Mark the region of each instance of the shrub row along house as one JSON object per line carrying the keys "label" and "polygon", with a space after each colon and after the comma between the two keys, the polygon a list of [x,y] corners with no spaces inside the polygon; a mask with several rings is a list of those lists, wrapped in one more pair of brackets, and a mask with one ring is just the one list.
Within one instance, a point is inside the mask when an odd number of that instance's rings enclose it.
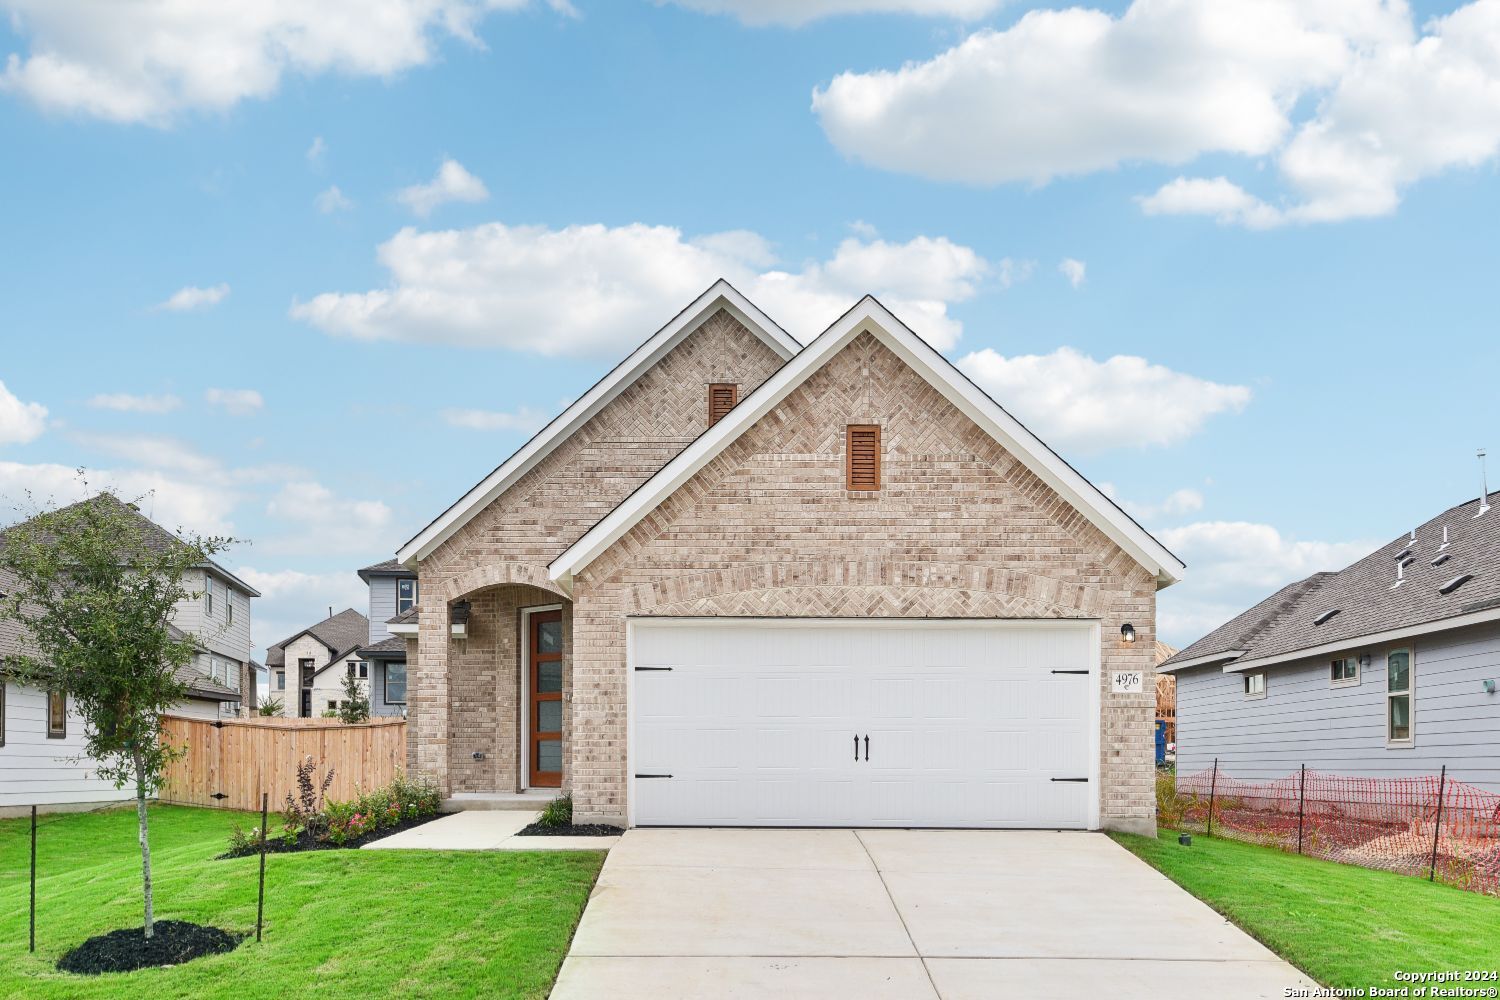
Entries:
{"label": "shrub row along house", "polygon": [[1320,572],[1288,585],[1179,652],[1159,668],[1176,676],[1178,773],[1196,772],[1214,764],[1237,778],[1256,780],[1284,776],[1301,766],[1355,776],[1388,777],[1434,774],[1445,764],[1450,775],[1491,792],[1500,790],[1500,510],[1483,498],[1453,508],[1338,572]]}
{"label": "shrub row along house", "polygon": [[875,299],[866,297],[808,345],[799,344],[727,283],[716,283],[396,553],[421,586],[415,613],[391,626],[407,640],[410,769],[450,794],[495,795],[536,788],[572,791],[575,821],[619,824],[1050,827],[1153,829],[1154,620],[1157,590],[1181,579],[1182,563]]}
{"label": "shrub row along house", "polygon": [[[132,789],[118,789],[94,775],[94,762],[83,756],[83,725],[66,691],[46,691],[12,682],[4,677],[4,660],[25,651],[28,637],[16,622],[0,619],[0,816],[33,804],[50,807],[81,806],[132,799]],[[178,672],[187,689],[186,698],[174,708],[175,713],[207,718],[250,714],[255,711],[257,671],[262,668],[251,659],[251,602],[260,592],[210,559],[192,570],[183,583],[192,596],[179,603],[171,623],[173,630],[193,637],[199,648],[194,660]],[[175,537],[129,504],[150,546],[179,544]],[[105,492],[82,503],[119,504],[123,502]],[[8,591],[13,583],[0,574],[0,594]]]}

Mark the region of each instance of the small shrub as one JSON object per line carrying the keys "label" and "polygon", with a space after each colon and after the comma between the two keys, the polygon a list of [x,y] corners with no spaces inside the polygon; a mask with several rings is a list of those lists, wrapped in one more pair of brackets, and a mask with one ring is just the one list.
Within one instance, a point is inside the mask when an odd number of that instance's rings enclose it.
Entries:
{"label": "small shrub", "polygon": [[320,837],[326,829],[324,796],[334,780],[335,770],[331,765],[320,784],[313,782],[317,766],[309,754],[299,765],[297,771],[298,794],[296,798],[289,792],[283,805],[283,817],[286,827],[294,832],[304,830],[316,837]]}
{"label": "small shrub", "polygon": [[284,709],[284,703],[281,699],[271,698],[260,704],[257,709],[257,714],[262,717],[273,717],[280,716]]}
{"label": "small shrub", "polygon": [[237,823],[232,826],[229,840],[229,844],[231,852],[258,850],[265,839],[265,830],[258,825],[247,831]]}
{"label": "small shrub", "polygon": [[337,715],[344,724],[356,724],[366,722],[370,719],[370,699],[356,677],[351,674],[345,677],[343,684],[343,698],[340,702]]}
{"label": "small shrub", "polygon": [[559,827],[572,825],[572,802],[570,793],[558,797],[552,800],[545,806],[536,822],[540,827]]}
{"label": "small shrub", "polygon": [[435,785],[401,776],[395,779],[388,788],[399,809],[401,819],[412,819],[436,814],[441,806],[441,793]]}
{"label": "small shrub", "polygon": [[361,811],[359,800],[345,802],[333,801],[326,804],[324,814],[324,830],[321,838],[340,847],[375,829],[377,825],[375,817]]}
{"label": "small shrub", "polygon": [[1177,791],[1175,773],[1158,772],[1155,783],[1157,819],[1158,825],[1170,828],[1177,828],[1181,824],[1187,804]]}

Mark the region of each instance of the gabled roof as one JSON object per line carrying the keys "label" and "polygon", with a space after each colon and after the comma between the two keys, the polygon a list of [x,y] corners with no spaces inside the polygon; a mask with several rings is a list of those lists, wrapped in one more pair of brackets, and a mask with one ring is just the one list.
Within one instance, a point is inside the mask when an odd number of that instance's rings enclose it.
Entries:
{"label": "gabled roof", "polygon": [[285,666],[284,653],[286,646],[305,635],[310,635],[325,646],[335,660],[368,640],[369,621],[364,614],[350,608],[302,630],[267,648],[267,666]]}
{"label": "gabled roof", "polygon": [[825,364],[862,331],[871,333],[1104,533],[1151,572],[1161,588],[1180,580],[1184,564],[1099,490],[870,295],[866,296],[832,325],[588,531],[549,565],[549,576],[567,586],[573,577]]}
{"label": "gabled roof", "polygon": [[785,360],[796,355],[801,345],[724,280],[720,279],[639,347],[489,475],[399,549],[396,560],[409,567],[433,551],[472,518],[652,367],[655,363],[721,308],[727,311]]}
{"label": "gabled roof", "polygon": [[405,660],[407,655],[407,640],[401,636],[392,636],[373,644],[360,647],[357,651],[361,657],[374,660]]}
{"label": "gabled roof", "polygon": [[[1337,573],[1321,573],[1285,588],[1186,648],[1163,666],[1166,670],[1222,662],[1224,671],[1241,671],[1326,653],[1331,653],[1500,618],[1500,506],[1483,506],[1477,498],[1448,510],[1410,532],[1403,534]],[[1258,618],[1265,619],[1237,639],[1233,634],[1237,624]],[[1263,612],[1274,605],[1274,614]]]}

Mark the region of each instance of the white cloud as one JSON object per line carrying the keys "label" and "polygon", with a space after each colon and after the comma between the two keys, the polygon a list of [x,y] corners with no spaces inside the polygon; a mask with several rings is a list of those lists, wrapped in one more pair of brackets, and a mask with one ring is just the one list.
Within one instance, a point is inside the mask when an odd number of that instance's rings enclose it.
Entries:
{"label": "white cloud", "polygon": [[314,200],[316,209],[323,214],[330,214],[352,208],[354,203],[343,194],[337,185],[333,185],[319,193]]}
{"label": "white cloud", "polygon": [[1078,288],[1086,281],[1086,262],[1073,258],[1063,258],[1059,264],[1058,269],[1065,277],[1074,289]]}
{"label": "white cloud", "polygon": [[1158,539],[1191,567],[1184,582],[1163,592],[1159,599],[1159,630],[1172,644],[1187,644],[1243,611],[1285,585],[1319,571],[1341,569],[1375,549],[1379,543],[1371,541],[1330,542],[1287,538],[1271,525],[1247,522],[1203,521],[1156,532]]}
{"label": "white cloud", "polygon": [[208,388],[203,395],[208,404],[220,407],[230,414],[237,416],[246,416],[256,413],[262,408],[264,401],[262,396],[257,390],[247,389]]}
{"label": "white cloud", "polygon": [[450,36],[482,48],[475,28],[491,11],[524,9],[530,0],[323,0],[317,3],[290,3],[283,0],[245,0],[232,4],[202,4],[152,0],[100,3],[89,0],[0,0],[0,9],[10,14],[12,34],[27,41],[26,55],[11,54],[0,78],[0,89],[24,95],[45,110],[81,114],[118,122],[167,125],[192,110],[224,111],[245,99],[273,95],[285,74],[388,77],[435,60],[439,36]]}
{"label": "white cloud", "polygon": [[118,412],[129,412],[153,414],[163,414],[171,412],[179,408],[182,402],[180,398],[172,394],[152,395],[139,395],[124,393],[105,393],[92,396],[87,404],[92,408],[110,410]]}
{"label": "white cloud", "polygon": [[1128,513],[1139,521],[1147,523],[1198,512],[1202,509],[1205,501],[1201,491],[1189,488],[1177,489],[1157,503],[1143,503],[1118,497],[1112,483],[1097,483],[1098,487],[1108,496],[1117,501]]}
{"label": "white cloud", "polygon": [[229,284],[222,283],[211,287],[204,288],[193,286],[184,286],[167,299],[152,308],[157,311],[188,311],[215,306],[229,294],[230,288]]}
{"label": "white cloud", "polygon": [[0,444],[24,444],[34,440],[42,434],[46,426],[47,408],[39,403],[22,401],[7,389],[0,380]]}
{"label": "white cloud", "polygon": [[1211,415],[1242,410],[1252,396],[1248,387],[1216,383],[1176,371],[1135,356],[1117,355],[1101,362],[1065,346],[1047,355],[1003,356],[988,347],[959,359],[958,366],[1000,403],[1051,446],[1088,453],[1110,448],[1172,445],[1194,434]]}
{"label": "white cloud", "polygon": [[314,137],[305,154],[307,160],[315,165],[320,163],[326,154],[327,148],[324,138],[320,135]]}
{"label": "white cloud", "polygon": [[1088,173],[1134,162],[1181,164],[1212,152],[1273,159],[1287,190],[1275,199],[1257,199],[1229,179],[1178,178],[1141,202],[1156,214],[1198,213],[1253,227],[1379,215],[1394,211],[1404,187],[1445,170],[1490,164],[1500,152],[1500,0],[1476,0],[1417,29],[1407,3],[1391,0],[1136,0],[1118,18],[1094,9],[1033,10],[1005,31],[981,30],[935,58],[890,71],[846,72],[814,92],[813,107],[830,139],[845,153],[880,167],[970,183],[1045,182],[1057,176]]}
{"label": "white cloud", "polygon": [[325,293],[292,307],[291,314],[328,332],[366,340],[397,340],[505,348],[547,355],[608,354],[639,341],[720,277],[724,276],[796,336],[807,339],[825,328],[864,294],[872,292],[940,350],[951,348],[961,336],[961,324],[947,313],[950,304],[972,298],[993,267],[978,252],[943,238],[917,237],[905,243],[846,238],[828,260],[807,262],[798,269],[769,269],[770,247],[759,235],[738,231],[686,240],[677,228],[632,224],[613,228],[595,224],[553,229],[492,223],[467,229],[425,232],[406,227],[378,248],[379,259],[391,274],[390,286],[365,292]]}
{"label": "white cloud", "polygon": [[1005,0],[655,0],[659,4],[670,2],[688,9],[704,13],[732,15],[745,24],[757,26],[772,25],[799,26],[818,19],[840,15],[867,14],[902,14],[974,20],[986,16],[999,8]]}
{"label": "white cloud", "polygon": [[857,237],[867,240],[874,240],[879,234],[876,226],[863,220],[856,220],[848,224],[849,230]]}
{"label": "white cloud", "polygon": [[442,417],[449,426],[482,431],[510,431],[533,432],[548,422],[548,415],[524,406],[513,412],[497,411],[480,409],[450,408],[442,411]]}
{"label": "white cloud", "polygon": [[1008,288],[1017,283],[1025,282],[1031,278],[1035,270],[1036,261],[1028,259],[1013,259],[1007,256],[999,262],[997,270],[998,278],[1001,287]]}
{"label": "white cloud", "polygon": [[[166,470],[89,468],[86,477],[93,491],[106,487],[112,488],[127,499],[141,498],[142,510],[160,524],[174,530],[180,527],[206,534],[231,534],[234,526],[230,515],[238,497],[236,489],[222,481]],[[87,495],[74,467],[51,463],[28,464],[0,461],[0,496],[11,502],[8,506],[23,504],[28,491],[35,502],[44,505],[50,501],[60,505],[82,499]]]}
{"label": "white cloud", "polygon": [[258,547],[269,552],[302,553],[308,551],[335,553],[393,551],[397,540],[388,536],[392,514],[391,508],[381,501],[342,498],[320,483],[310,480],[299,480],[286,483],[267,503],[266,513],[290,526],[289,534],[271,537]]}
{"label": "white cloud", "polygon": [[452,202],[476,203],[486,201],[489,197],[489,193],[483,182],[468,171],[455,160],[445,159],[431,182],[406,187],[397,193],[397,199],[418,216],[426,217],[437,207]]}

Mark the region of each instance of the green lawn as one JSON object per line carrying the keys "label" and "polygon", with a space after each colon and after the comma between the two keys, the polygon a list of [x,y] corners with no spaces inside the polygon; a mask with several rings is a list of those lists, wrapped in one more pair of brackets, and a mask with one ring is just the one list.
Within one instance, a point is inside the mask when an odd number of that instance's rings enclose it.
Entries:
{"label": "green lawn", "polygon": [[257,858],[214,861],[237,814],[165,805],[151,810],[157,918],[187,920],[253,934],[233,953],[202,958],[178,967],[92,977],[66,975],[53,968],[60,955],[92,935],[139,923],[141,900],[134,809],[42,817],[39,823],[37,953],[26,953],[28,820],[0,820],[0,997],[32,1000],[110,998],[282,998],[302,995],[365,1000],[388,996],[420,998],[543,997],[548,993],[603,859],[603,852],[466,853],[413,851],[326,851],[268,856],[264,941],[254,942]]}
{"label": "green lawn", "polygon": [[1119,833],[1113,838],[1325,986],[1346,988],[1401,985],[1392,978],[1395,971],[1438,971],[1500,968],[1500,899],[1470,893],[1415,878],[1317,860],[1245,843],[1194,835],[1192,847],[1180,847],[1175,831],[1162,830],[1157,840]]}

